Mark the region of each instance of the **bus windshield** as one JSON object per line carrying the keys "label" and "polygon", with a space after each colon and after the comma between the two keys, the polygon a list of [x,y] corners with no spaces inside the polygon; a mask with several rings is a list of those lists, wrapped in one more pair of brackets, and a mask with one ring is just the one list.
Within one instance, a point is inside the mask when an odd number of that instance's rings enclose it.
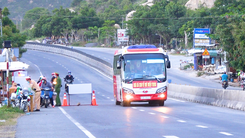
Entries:
{"label": "bus windshield", "polygon": [[166,71],[164,55],[162,54],[152,54],[146,53],[148,54],[136,54],[124,55],[124,64],[122,65],[124,69],[124,71],[122,74],[122,75],[124,78],[125,82],[130,83],[134,80],[157,80],[158,82],[162,82],[166,81]]}

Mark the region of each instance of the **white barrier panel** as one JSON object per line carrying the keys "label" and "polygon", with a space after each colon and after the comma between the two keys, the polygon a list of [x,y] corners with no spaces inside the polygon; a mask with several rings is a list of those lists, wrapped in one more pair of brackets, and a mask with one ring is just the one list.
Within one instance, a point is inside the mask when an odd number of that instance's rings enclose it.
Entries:
{"label": "white barrier panel", "polygon": [[86,83],[88,84],[69,84],[69,88],[68,86],[69,90],[69,94],[91,94],[92,92],[92,84],[90,83]]}

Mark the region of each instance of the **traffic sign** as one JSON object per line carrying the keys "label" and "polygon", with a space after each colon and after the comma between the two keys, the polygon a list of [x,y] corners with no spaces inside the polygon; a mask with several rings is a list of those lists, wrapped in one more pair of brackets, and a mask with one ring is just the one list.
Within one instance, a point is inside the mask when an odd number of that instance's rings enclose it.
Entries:
{"label": "traffic sign", "polygon": [[210,55],[207,49],[206,48],[202,54],[204,56],[210,56]]}

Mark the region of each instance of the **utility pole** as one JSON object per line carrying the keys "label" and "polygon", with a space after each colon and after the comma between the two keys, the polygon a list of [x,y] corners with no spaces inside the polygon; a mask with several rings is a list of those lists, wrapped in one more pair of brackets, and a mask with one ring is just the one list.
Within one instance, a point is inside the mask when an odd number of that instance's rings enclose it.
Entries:
{"label": "utility pole", "polygon": [[122,19],[122,28],[120,29],[123,29],[123,16]]}
{"label": "utility pole", "polygon": [[2,9],[0,7],[0,20],[1,32],[1,39],[2,37]]}

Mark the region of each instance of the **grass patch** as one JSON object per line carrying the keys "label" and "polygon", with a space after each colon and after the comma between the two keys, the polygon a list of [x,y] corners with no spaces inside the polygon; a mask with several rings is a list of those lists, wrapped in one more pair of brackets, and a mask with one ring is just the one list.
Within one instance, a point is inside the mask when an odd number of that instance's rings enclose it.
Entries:
{"label": "grass patch", "polygon": [[0,108],[0,120],[5,120],[5,122],[0,122],[0,137],[4,137],[13,138],[15,137],[15,130],[16,132],[15,127],[17,122],[17,118],[21,116],[24,112],[22,111],[18,108],[12,108],[14,107],[7,108],[7,106],[4,106]]}

